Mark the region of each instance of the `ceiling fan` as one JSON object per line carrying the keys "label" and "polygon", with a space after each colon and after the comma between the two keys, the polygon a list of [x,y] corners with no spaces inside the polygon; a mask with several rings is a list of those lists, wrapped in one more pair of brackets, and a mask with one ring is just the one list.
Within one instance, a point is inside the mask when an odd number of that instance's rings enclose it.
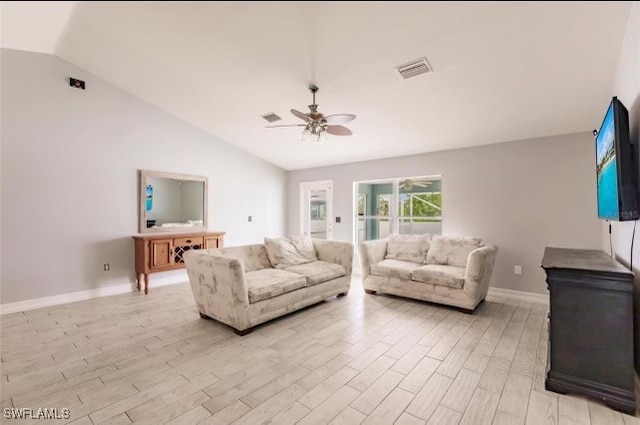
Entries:
{"label": "ceiling fan", "polygon": [[426,180],[417,180],[405,179],[399,183],[399,187],[404,190],[409,191],[413,189],[414,187],[419,188],[423,188],[427,187],[431,185],[431,182]]}
{"label": "ceiling fan", "polygon": [[322,143],[326,138],[327,134],[339,136],[348,136],[353,134],[351,130],[340,124],[345,124],[354,120],[357,115],[349,114],[339,114],[325,115],[317,111],[318,106],[315,100],[316,92],[320,89],[316,86],[312,84],[309,88],[313,96],[313,103],[309,105],[310,113],[305,114],[292,108],[291,113],[305,122],[304,124],[278,125],[267,126],[267,128],[276,128],[305,127],[300,138],[302,142],[315,142]]}

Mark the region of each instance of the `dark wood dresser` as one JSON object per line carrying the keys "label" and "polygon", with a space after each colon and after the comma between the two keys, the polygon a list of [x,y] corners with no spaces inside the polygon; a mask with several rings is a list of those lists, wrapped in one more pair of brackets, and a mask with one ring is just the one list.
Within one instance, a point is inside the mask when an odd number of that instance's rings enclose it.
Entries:
{"label": "dark wood dresser", "polygon": [[547,390],[562,393],[580,394],[599,399],[612,408],[633,415],[636,409],[636,401],[634,387],[633,273],[602,251],[546,247],[541,265],[546,271],[548,288],[550,292],[550,324],[549,328],[550,348],[548,370],[545,386]]}

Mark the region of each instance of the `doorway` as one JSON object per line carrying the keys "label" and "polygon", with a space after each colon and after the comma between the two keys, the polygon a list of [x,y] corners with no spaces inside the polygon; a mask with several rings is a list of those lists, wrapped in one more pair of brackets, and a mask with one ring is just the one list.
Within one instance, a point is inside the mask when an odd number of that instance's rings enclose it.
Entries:
{"label": "doorway", "polygon": [[309,235],[313,238],[331,240],[333,237],[333,222],[332,224],[333,211],[332,207],[333,199],[332,180],[322,181],[306,182],[300,183],[301,199],[301,229],[302,233]]}

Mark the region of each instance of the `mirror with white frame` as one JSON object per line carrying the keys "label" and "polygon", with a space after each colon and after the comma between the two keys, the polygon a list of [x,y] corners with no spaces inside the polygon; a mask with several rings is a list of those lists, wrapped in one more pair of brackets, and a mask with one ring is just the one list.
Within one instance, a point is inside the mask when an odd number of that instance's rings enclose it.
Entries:
{"label": "mirror with white frame", "polygon": [[207,224],[207,177],[154,171],[140,170],[140,178],[139,229],[141,233],[161,232],[165,231],[182,232],[206,230]]}

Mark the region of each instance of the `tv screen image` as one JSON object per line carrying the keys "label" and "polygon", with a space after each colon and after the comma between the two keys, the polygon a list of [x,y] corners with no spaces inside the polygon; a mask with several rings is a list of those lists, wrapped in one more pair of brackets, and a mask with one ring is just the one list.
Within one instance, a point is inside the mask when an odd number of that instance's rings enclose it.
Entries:
{"label": "tv screen image", "polygon": [[637,220],[640,216],[638,208],[638,162],[637,149],[631,141],[629,127],[629,118],[627,108],[614,96],[606,113],[600,129],[596,134],[595,142],[596,148],[597,198],[598,218],[618,221]]}
{"label": "tv screen image", "polygon": [[615,146],[614,106],[613,102],[609,107],[602,125],[601,129],[596,138],[597,180],[598,217],[603,218],[617,220],[619,216],[619,203],[618,192],[617,169]]}

